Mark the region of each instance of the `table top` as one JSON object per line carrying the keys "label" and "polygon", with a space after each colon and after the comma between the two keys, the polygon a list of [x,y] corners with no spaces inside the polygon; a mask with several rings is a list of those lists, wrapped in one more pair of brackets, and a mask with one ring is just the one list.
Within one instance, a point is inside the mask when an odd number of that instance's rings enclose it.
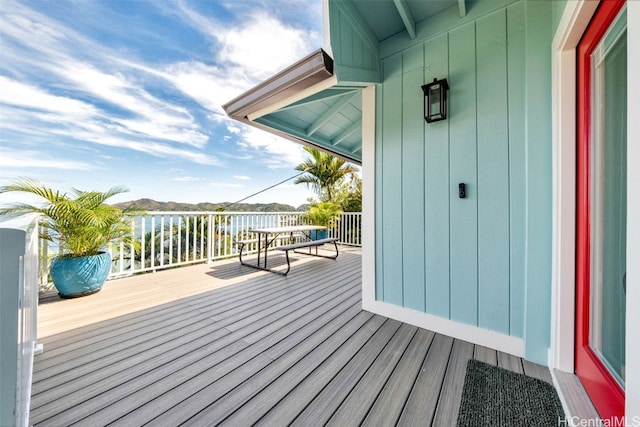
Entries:
{"label": "table top", "polygon": [[295,226],[275,227],[259,228],[249,230],[249,231],[257,233],[278,234],[276,233],[287,233],[304,231],[323,230],[327,228],[323,226],[311,225],[299,225]]}

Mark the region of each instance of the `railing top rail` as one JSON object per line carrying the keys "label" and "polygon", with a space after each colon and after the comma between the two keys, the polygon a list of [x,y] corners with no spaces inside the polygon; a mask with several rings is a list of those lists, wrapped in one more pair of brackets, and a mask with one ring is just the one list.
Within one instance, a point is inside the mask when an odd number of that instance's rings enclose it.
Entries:
{"label": "railing top rail", "polygon": [[298,211],[286,211],[268,212],[260,211],[256,212],[248,211],[147,211],[141,216],[162,215],[207,215],[211,214],[226,215],[263,215],[286,214],[304,214],[304,212]]}

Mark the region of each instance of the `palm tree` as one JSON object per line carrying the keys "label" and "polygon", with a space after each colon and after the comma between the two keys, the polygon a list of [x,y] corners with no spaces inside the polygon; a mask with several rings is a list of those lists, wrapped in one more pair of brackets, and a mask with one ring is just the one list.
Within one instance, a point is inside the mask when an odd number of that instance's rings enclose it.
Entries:
{"label": "palm tree", "polygon": [[303,147],[311,157],[306,159],[303,163],[300,164],[294,169],[306,173],[295,180],[295,184],[303,183],[313,188],[321,201],[333,202],[334,194],[337,187],[346,175],[356,172],[355,168],[342,159],[337,158],[332,155],[310,147]]}
{"label": "palm tree", "polygon": [[14,203],[0,209],[0,216],[15,217],[30,214],[42,215],[44,219],[40,223],[43,228],[39,237],[49,241],[58,241],[61,251],[68,256],[85,256],[99,254],[111,241],[120,239],[129,243],[132,239],[130,224],[123,219],[123,215],[131,215],[139,212],[134,208],[122,210],[106,204],[106,200],[113,196],[128,191],[123,187],[114,187],[105,192],[92,191],[72,190],[72,196],[46,187],[35,179],[23,178],[12,184],[0,187],[0,194],[11,192],[19,192],[31,194],[40,197],[44,203],[43,207],[24,203]]}

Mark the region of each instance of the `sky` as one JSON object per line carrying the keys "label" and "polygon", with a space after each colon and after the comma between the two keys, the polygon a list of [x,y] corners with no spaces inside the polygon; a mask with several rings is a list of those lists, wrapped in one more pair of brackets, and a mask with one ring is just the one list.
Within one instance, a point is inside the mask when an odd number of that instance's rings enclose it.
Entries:
{"label": "sky", "polygon": [[[274,74],[322,46],[322,0],[55,0],[0,0],[0,185],[10,184],[18,177],[32,177],[56,189],[106,190],[115,186],[126,186],[130,192],[112,197],[110,203],[147,198],[188,203],[236,201],[299,173],[293,169],[306,158],[302,146],[227,118],[222,105]],[[314,194],[305,186],[291,181],[250,199],[246,203],[285,203],[298,207]],[[0,204],[16,201],[16,193],[0,194]]]}

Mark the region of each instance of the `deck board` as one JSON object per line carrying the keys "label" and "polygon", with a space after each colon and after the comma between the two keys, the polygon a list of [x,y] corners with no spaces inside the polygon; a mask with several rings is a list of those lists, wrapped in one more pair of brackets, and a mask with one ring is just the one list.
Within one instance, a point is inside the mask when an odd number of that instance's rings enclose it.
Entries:
{"label": "deck board", "polygon": [[403,324],[380,352],[374,363],[369,368],[366,373],[361,379],[331,418],[328,424],[337,426],[344,425],[360,425],[363,421],[389,379],[393,371],[412,339],[416,332],[417,328],[409,325]]}
{"label": "deck board", "polygon": [[[39,335],[45,351],[35,358],[30,424],[58,426],[145,425],[274,425],[425,425],[450,425],[457,417],[467,361],[472,357],[532,376],[551,379],[547,369],[521,359],[372,314],[361,310],[361,256],[358,248],[342,248],[337,261],[293,255],[291,272],[285,277],[240,266],[237,260],[220,261],[109,281],[99,293],[75,300],[62,300],[51,294],[43,296],[39,309]],[[282,255],[276,254],[269,260],[282,263]]]}
{"label": "deck board", "polygon": [[437,426],[447,426],[456,424],[462,393],[468,360],[473,359],[474,345],[465,341],[455,340],[453,345],[446,372],[433,424]]}
{"label": "deck board", "polygon": [[[139,401],[139,395],[144,399],[152,399],[161,392],[169,392],[174,395],[177,387],[185,383],[192,386],[203,373],[211,374],[209,367],[220,363],[239,352],[248,348],[250,343],[242,339],[247,334],[255,331],[268,324],[266,319],[259,319],[253,327],[231,332],[225,328],[212,336],[209,327],[196,337],[184,336],[163,346],[158,346],[151,359],[145,362],[148,353],[141,353],[132,361],[126,360],[125,370],[117,372],[126,377],[134,377],[134,380],[128,381],[119,387],[119,399],[127,396],[127,401],[115,409],[107,407],[113,396],[98,394],[106,385],[105,381],[112,377],[109,372],[102,372],[103,380],[99,382],[94,378],[90,389],[79,397],[83,398],[90,394],[96,397],[90,402],[94,410],[105,408],[111,418],[136,408],[135,403]],[[319,299],[313,304],[309,304],[304,309],[309,311],[327,300]],[[300,316],[306,312],[301,310],[295,311],[295,305],[289,309]],[[250,353],[246,352],[241,355],[246,358]],[[158,413],[153,411],[154,417]]]}
{"label": "deck board", "polygon": [[363,423],[365,425],[375,425],[384,426],[395,425],[399,419],[407,399],[411,390],[406,384],[413,384],[418,375],[421,365],[414,362],[417,360],[424,360],[434,337],[434,333],[423,329],[418,329],[395,369],[391,377],[378,397],[375,403],[372,407]]}
{"label": "deck board", "polygon": [[[356,305],[352,304],[348,309],[330,321],[327,315],[312,322],[293,334],[286,336],[287,330],[256,345],[249,351],[220,363],[215,372],[210,372],[205,375],[193,376],[190,380],[166,391],[161,400],[157,399],[135,414],[137,420],[142,420],[145,415],[144,421],[153,421],[162,425],[176,425],[205,410],[210,403],[225,397],[230,398],[229,393],[233,390],[236,395],[241,391],[237,387],[252,379],[255,386],[261,378],[256,379],[254,374],[266,376],[269,370],[278,369],[272,365],[274,358],[269,356],[265,349],[294,357],[295,349],[299,352],[303,350],[299,343],[304,342],[306,346],[316,345],[326,339],[339,330],[348,329],[347,323],[357,325],[366,319],[366,315],[356,318],[359,311]],[[128,416],[121,420],[125,426],[132,417]],[[174,408],[170,411],[166,411],[166,407]],[[170,402],[168,407],[164,401]],[[345,308],[340,306],[338,310]]]}
{"label": "deck board", "polygon": [[424,360],[418,377],[415,382],[400,418],[399,423],[404,426],[411,426],[430,425],[436,412],[437,403],[439,399],[441,388],[454,339],[443,335],[437,334]]}

